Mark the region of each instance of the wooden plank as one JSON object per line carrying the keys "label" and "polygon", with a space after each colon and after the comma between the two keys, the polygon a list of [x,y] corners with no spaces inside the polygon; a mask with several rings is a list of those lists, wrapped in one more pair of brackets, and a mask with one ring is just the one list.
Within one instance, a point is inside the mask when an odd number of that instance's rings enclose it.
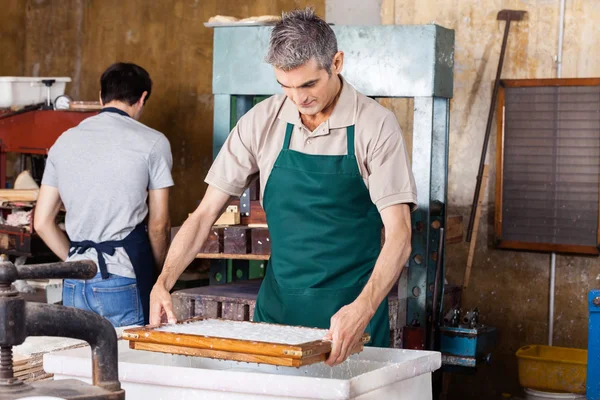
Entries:
{"label": "wooden plank", "polygon": [[383,0],[381,6],[381,25],[391,25],[395,24],[395,0]]}
{"label": "wooden plank", "polygon": [[554,86],[600,86],[600,78],[564,78],[558,79],[550,78],[548,79],[526,79],[504,80],[501,81],[501,85],[505,87],[531,87]]}
{"label": "wooden plank", "polygon": [[545,243],[521,242],[504,240],[500,240],[496,242],[496,247],[503,249],[526,250],[546,252],[569,253],[595,255],[599,255],[600,253],[599,249],[595,246],[573,245],[568,245]]}
{"label": "wooden plank", "polygon": [[[209,358],[242,362],[266,364],[281,366],[298,367],[310,365],[317,363],[326,361],[330,353],[322,353],[300,359],[296,359],[288,357],[282,357],[266,356],[217,350],[193,348],[182,346],[163,344],[136,342],[130,342],[130,348],[132,349],[183,355]],[[363,346],[359,345],[352,350],[351,354],[359,353],[363,350]]]}
{"label": "wooden plank", "polygon": [[[193,348],[173,345],[150,343],[134,342],[130,342],[130,348],[138,350],[142,350],[190,356],[194,356],[217,359],[254,363],[258,363],[282,366],[297,367],[305,365],[304,360],[300,360],[286,357],[267,356],[215,350]],[[326,355],[318,355],[309,359],[310,363],[322,361],[326,360]]]}
{"label": "wooden plank", "polygon": [[44,371],[42,363],[34,368],[27,369],[23,370],[14,371],[14,377],[22,379],[23,377],[27,377],[29,375],[36,374]]}
{"label": "wooden plank", "polygon": [[25,27],[26,23],[26,14],[27,4],[23,1],[9,1],[2,4],[2,13],[0,13],[0,26],[2,26],[2,33],[0,36],[0,49],[2,49],[2,56],[0,59],[0,76],[24,76],[24,71],[25,45],[26,31]]}
{"label": "wooden plank", "polygon": [[488,170],[488,166],[486,163],[484,167],[481,185],[479,193],[479,199],[477,205],[474,222],[473,230],[468,256],[467,264],[464,277],[463,284],[463,288],[467,288],[469,283],[470,275],[477,241],[478,229],[479,224],[481,215],[481,208],[483,204],[483,199],[486,187],[487,187]]}
{"label": "wooden plank", "polygon": [[462,215],[455,215],[453,216],[448,216],[446,222],[446,228],[445,232],[446,244],[459,243],[463,241],[463,234],[464,228],[463,223],[463,219]]}
{"label": "wooden plank", "polygon": [[36,201],[40,190],[34,189],[0,189],[0,199],[8,201],[24,201],[29,202]]}

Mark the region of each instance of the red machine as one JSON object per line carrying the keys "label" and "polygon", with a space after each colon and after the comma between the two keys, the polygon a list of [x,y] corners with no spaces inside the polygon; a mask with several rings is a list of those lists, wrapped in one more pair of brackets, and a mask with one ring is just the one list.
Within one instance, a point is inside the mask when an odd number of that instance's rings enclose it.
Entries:
{"label": "red machine", "polygon": [[[41,109],[40,105],[25,108],[18,111],[0,110],[0,188],[4,189],[7,185],[7,153],[20,153],[21,170],[25,169],[27,158],[31,163],[31,172],[34,179],[39,183],[42,177],[46,157],[50,148],[62,133],[78,124],[87,117],[97,114],[97,111],[62,111]],[[11,226],[0,223],[0,253],[16,256],[33,256],[51,254],[49,250],[35,233],[31,222],[28,227],[18,226]],[[3,217],[17,209],[33,210],[34,205],[14,204],[0,206]]]}
{"label": "red machine", "polygon": [[0,188],[6,188],[6,153],[13,152],[28,155],[38,155],[45,157],[57,138],[65,131],[77,125],[86,118],[97,113],[97,111],[92,112],[43,110],[36,108],[29,108],[11,113],[11,110],[0,111]]}

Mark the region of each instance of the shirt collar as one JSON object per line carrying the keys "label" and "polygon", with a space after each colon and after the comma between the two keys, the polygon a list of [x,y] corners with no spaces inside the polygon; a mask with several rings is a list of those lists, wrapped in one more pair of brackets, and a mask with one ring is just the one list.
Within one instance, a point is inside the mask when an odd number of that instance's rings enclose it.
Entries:
{"label": "shirt collar", "polygon": [[115,113],[128,117],[130,117],[130,115],[124,111],[119,109],[115,107],[105,107],[99,112],[101,113],[106,112]]}
{"label": "shirt collar", "polygon": [[[355,124],[355,120],[357,100],[357,91],[340,75],[342,82],[342,87],[340,95],[334,109],[327,122],[329,129],[344,128]],[[298,110],[295,105],[290,99],[286,97],[279,113],[278,118],[283,121],[297,125],[302,125]]]}

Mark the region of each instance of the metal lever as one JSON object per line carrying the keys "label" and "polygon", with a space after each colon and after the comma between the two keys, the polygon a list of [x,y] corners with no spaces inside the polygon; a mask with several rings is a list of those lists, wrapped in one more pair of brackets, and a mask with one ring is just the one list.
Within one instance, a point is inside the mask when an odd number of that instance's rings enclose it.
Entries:
{"label": "metal lever", "polygon": [[[63,262],[58,263],[38,264],[16,266],[18,274],[18,279],[24,280],[33,279],[92,279],[97,273],[97,266],[95,262],[90,260],[83,261]],[[1,269],[4,263],[0,263],[0,267]]]}

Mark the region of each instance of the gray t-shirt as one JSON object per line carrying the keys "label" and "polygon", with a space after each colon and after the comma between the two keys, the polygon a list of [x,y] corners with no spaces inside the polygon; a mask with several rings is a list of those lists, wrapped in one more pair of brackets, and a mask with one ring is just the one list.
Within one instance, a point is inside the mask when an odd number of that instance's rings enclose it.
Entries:
{"label": "gray t-shirt", "polygon": [[[147,202],[148,190],[158,189],[174,186],[171,174],[172,156],[169,141],[163,134],[144,125],[129,117],[113,112],[104,112],[86,119],[77,126],[63,133],[49,151],[42,184],[57,187],[66,210],[66,231],[72,241],[89,240],[99,242],[124,239],[147,216],[148,210]],[[105,255],[108,273],[135,278],[132,263],[123,248],[117,248],[113,256]],[[70,256],[69,261],[90,259],[97,262],[97,253],[93,248],[83,254]]]}

